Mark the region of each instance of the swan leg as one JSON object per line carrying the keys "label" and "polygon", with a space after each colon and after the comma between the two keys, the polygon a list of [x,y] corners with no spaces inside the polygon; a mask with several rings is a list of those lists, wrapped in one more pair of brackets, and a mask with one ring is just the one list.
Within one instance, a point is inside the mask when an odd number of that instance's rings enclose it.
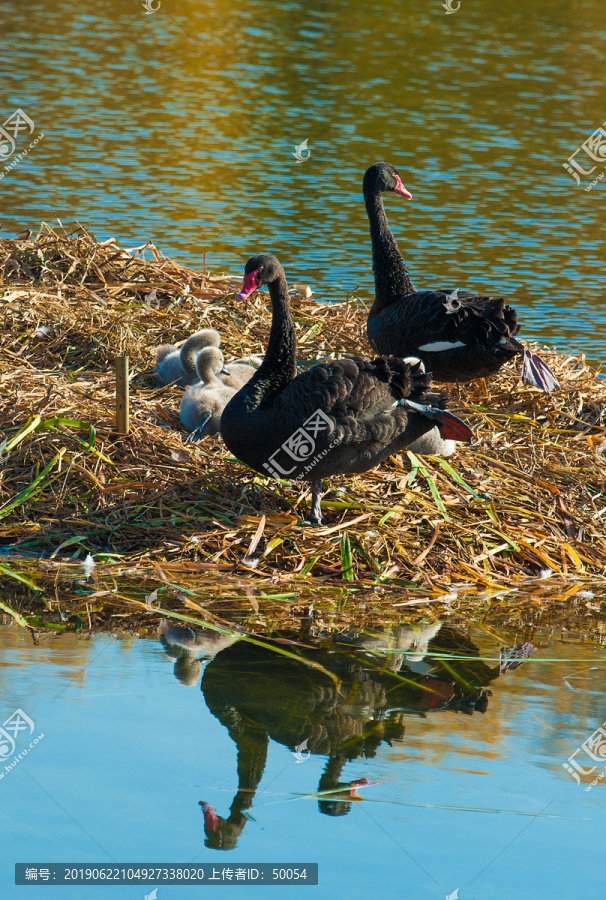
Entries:
{"label": "swan leg", "polygon": [[311,481],[312,499],[312,505],[309,520],[310,524],[322,525],[321,496],[322,498],[322,487],[320,479],[315,479]]}
{"label": "swan leg", "polygon": [[204,438],[205,434],[204,428],[206,424],[211,417],[211,413],[206,413],[201,419],[197,427],[190,433],[186,439],[186,443],[198,442]]}

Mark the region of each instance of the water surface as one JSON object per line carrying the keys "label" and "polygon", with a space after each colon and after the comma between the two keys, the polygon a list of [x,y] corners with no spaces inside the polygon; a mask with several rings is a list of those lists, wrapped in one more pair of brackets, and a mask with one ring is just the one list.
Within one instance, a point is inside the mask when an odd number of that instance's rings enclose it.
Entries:
{"label": "water surface", "polygon": [[[311,283],[319,299],[340,299],[352,289],[365,301],[372,295],[369,243],[360,180],[367,165],[382,157],[398,165],[414,200],[387,197],[388,215],[418,288],[457,286],[506,295],[518,305],[524,334],[597,361],[605,359],[606,327],[603,314],[604,226],[604,181],[588,192],[561,165],[606,118],[601,78],[606,34],[601,0],[553,4],[551,0],[463,3],[456,15],[446,15],[440,3],[415,0],[401,4],[346,2],[271,3],[266,0],[163,0],[157,13],[146,14],[141,3],[112,0],[102,4],[72,0],[10,0],[3,10],[0,108],[8,116],[18,106],[26,111],[45,138],[1,182],[3,234],[11,234],[45,219],[80,220],[102,237],[114,236],[130,247],[150,239],[185,263],[238,272],[250,254],[263,250],[278,253],[292,281]],[[293,157],[294,147],[307,138],[312,156],[299,165]]]}
{"label": "water surface", "polygon": [[[21,707],[45,738],[0,781],[3,834],[2,897],[12,900],[28,889],[13,886],[13,862],[206,862],[224,866],[247,862],[319,862],[319,887],[300,887],[303,896],[361,898],[396,891],[419,900],[444,897],[458,888],[460,900],[599,897],[603,882],[602,839],[605,805],[603,781],[592,787],[590,776],[578,784],[562,765],[604,721],[604,650],[557,635],[533,635],[535,650],[519,667],[504,671],[499,661],[500,638],[477,629],[464,633],[436,623],[413,627],[403,625],[371,637],[345,633],[341,645],[308,650],[305,655],[340,679],[340,688],[323,672],[247,643],[198,635],[171,626],[160,641],[101,635],[85,641],[66,635],[33,646],[27,632],[0,628],[3,719]],[[143,897],[150,887],[77,887],[77,898]],[[259,896],[256,888],[225,887],[228,896]],[[158,899],[184,896],[180,887],[159,886]],[[575,758],[601,772],[605,763],[591,763],[584,751]],[[46,887],[49,896],[68,896],[64,887]]]}

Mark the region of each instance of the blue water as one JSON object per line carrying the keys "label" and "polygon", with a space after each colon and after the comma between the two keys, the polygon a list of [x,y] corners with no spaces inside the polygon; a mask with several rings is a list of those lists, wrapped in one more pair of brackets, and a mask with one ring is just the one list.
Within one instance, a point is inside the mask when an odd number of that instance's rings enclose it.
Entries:
{"label": "blue water", "polygon": [[[586,0],[579,9],[539,0],[531,8],[522,0],[499,4],[463,0],[457,15],[446,15],[439,1],[411,0],[403,8],[354,0],[338,4],[226,0],[164,0],[155,14],[146,14],[139,0],[84,4],[78,0],[26,0],[3,11],[4,54],[0,62],[0,123],[17,107],[25,110],[45,138],[0,183],[3,236],[46,221],[82,222],[103,239],[113,236],[129,247],[151,240],[181,262],[218,271],[241,272],[247,257],[261,250],[278,254],[291,281],[311,284],[319,300],[342,300],[349,290],[368,302],[373,292],[368,226],[361,196],[361,178],[368,165],[381,158],[398,165],[414,199],[387,198],[388,216],[417,288],[463,287],[508,297],[518,307],[523,335],[603,362],[606,331],[601,284],[604,265],[604,180],[587,192],[588,177],[578,186],[562,165],[605,120],[601,67],[606,34],[601,0]],[[292,153],[306,139],[310,157],[298,165]]]}
{"label": "blue water", "polygon": [[[223,867],[245,862],[319,863],[319,886],[298,888],[304,896],[365,898],[384,891],[419,900],[446,897],[458,888],[460,900],[598,897],[603,887],[603,828],[606,799],[603,782],[587,791],[566,773],[561,764],[606,718],[603,652],[571,643],[542,644],[535,657],[583,658],[583,662],[541,662],[535,659],[490,681],[485,712],[429,708],[401,716],[405,732],[371,756],[344,763],[341,782],[364,778],[380,784],[360,789],[365,799],[340,816],[320,813],[317,800],[299,796],[316,791],[328,757],[314,753],[298,764],[290,748],[274,738],[269,741],[266,764],[253,804],[231,850],[215,850],[205,845],[201,799],[226,820],[237,786],[235,745],[223,723],[209,711],[199,686],[205,668],[243,652],[239,644],[220,652],[212,663],[189,654],[175,679],[172,661],[157,641],[99,636],[85,642],[68,635],[35,648],[26,633],[5,627],[0,630],[3,718],[20,707],[45,737],[0,782],[3,852],[0,895],[8,900],[31,892],[12,883],[14,862],[76,862],[82,865],[137,862],[214,863]],[[282,713],[267,691],[268,668],[262,666],[229,714],[275,733],[307,714],[291,704]],[[145,897],[153,885],[132,886],[46,887],[43,896],[90,898]],[[414,673],[429,672],[435,663],[421,652],[409,657],[408,668]],[[227,886],[220,896],[257,896],[267,888]],[[357,702],[346,690],[336,704],[343,719]],[[183,897],[183,887],[160,885],[157,899]],[[471,637],[492,657],[499,646],[480,634]],[[311,747],[330,715],[308,728]],[[389,655],[374,654],[369,662],[385,664]],[[204,888],[189,886],[187,896],[201,896]],[[316,686],[309,695],[320,703],[322,690]],[[283,886],[269,896],[283,896]]]}
{"label": "blue water", "polygon": [[[373,291],[368,226],[360,194],[364,169],[380,157],[397,164],[414,199],[386,198],[388,217],[418,288],[458,286],[505,296],[518,307],[523,334],[601,363],[606,359],[606,320],[603,309],[604,181],[588,192],[574,182],[561,165],[603,121],[604,3],[554,6],[551,0],[462,3],[456,15],[446,16],[440,3],[349,3],[162,0],[158,11],[146,16],[140,1],[10,0],[2,8],[3,53],[0,62],[0,123],[21,107],[45,138],[0,181],[2,237],[46,221],[79,222],[130,247],[150,240],[184,264],[236,273],[253,252],[275,251],[293,282],[310,283],[318,300],[340,300],[351,290],[367,302]],[[262,660],[239,664],[239,646],[225,647],[209,662],[195,652],[171,659],[158,641],[99,636],[87,641],[66,635],[34,647],[23,631],[0,627],[1,723],[20,707],[44,736],[0,781],[2,836],[0,898],[23,897],[29,888],[14,886],[14,862],[207,862],[233,866],[240,862],[319,863],[319,886],[297,888],[319,898],[367,898],[382,893],[414,900],[440,900],[458,891],[459,900],[583,900],[603,894],[604,783],[578,785],[561,764],[606,720],[603,651],[544,636],[533,659],[499,677],[484,670],[479,706],[454,704],[448,673],[424,651],[405,658],[399,671],[410,681],[438,679],[443,709],[394,687],[382,696],[377,671],[395,659],[391,653],[358,658],[356,676],[336,695],[331,683]],[[358,790],[364,801],[305,798],[318,790],[329,756],[323,741],[328,727],[348,733],[338,783],[380,782]],[[229,814],[238,787],[235,724],[251,742],[258,769],[251,809]],[[153,885],[50,888],[41,896],[144,899]],[[499,644],[480,631],[471,642],[483,655],[498,656]],[[258,896],[263,889],[228,885],[220,896]],[[184,897],[183,888],[159,885],[157,900]],[[307,138],[312,156],[299,166],[291,154]],[[312,754],[299,764],[291,751],[306,739]],[[213,849],[223,831],[232,850]],[[540,662],[537,658],[582,658],[577,662]],[[205,825],[200,800],[214,810]]]}

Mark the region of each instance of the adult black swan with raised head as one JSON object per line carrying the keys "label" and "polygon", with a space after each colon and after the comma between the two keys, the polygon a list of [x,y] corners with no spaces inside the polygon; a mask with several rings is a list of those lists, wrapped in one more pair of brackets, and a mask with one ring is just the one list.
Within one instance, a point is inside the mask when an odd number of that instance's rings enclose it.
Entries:
{"label": "adult black swan with raised head", "polygon": [[388,163],[378,162],[367,169],[363,182],[364,198],[370,224],[375,284],[375,300],[368,317],[367,331],[370,342],[379,353],[419,358],[437,381],[462,382],[492,375],[516,354],[523,354],[522,381],[549,392],[558,386],[556,378],[545,363],[516,339],[519,328],[515,309],[505,304],[502,298],[483,297],[465,290],[449,289],[416,291],[388,224],[382,200],[382,191],[392,191],[408,199],[412,196],[403,185],[397,169]]}
{"label": "adult black swan with raised head", "polygon": [[224,409],[221,421],[221,434],[226,445],[239,460],[262,474],[282,479],[312,482],[311,522],[321,524],[321,479],[338,474],[364,472],[376,466],[388,456],[405,448],[437,424],[444,438],[468,442],[473,435],[468,426],[446,409],[447,395],[430,393],[430,379],[418,364],[410,364],[396,357],[371,359],[355,357],[323,361],[297,376],[296,363],[296,340],[285,273],[278,260],[269,254],[253,256],[246,264],[243,287],[237,299],[244,300],[263,285],[268,285],[272,308],[272,324],[264,361],[248,383],[236,394]]}

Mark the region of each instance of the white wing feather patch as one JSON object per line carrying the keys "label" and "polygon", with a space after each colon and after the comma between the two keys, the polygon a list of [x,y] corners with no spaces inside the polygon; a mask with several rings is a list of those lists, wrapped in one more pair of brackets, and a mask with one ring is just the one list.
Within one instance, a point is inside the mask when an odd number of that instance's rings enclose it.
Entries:
{"label": "white wing feather patch", "polygon": [[404,362],[408,363],[410,365],[419,365],[423,373],[427,372],[426,371],[425,367],[422,361],[417,357],[413,356],[409,356],[404,358]]}
{"label": "white wing feather patch", "polygon": [[428,343],[419,347],[419,351],[424,352],[437,352],[450,350],[465,346],[465,343],[461,341],[452,342],[444,341],[435,341],[437,342]]}

